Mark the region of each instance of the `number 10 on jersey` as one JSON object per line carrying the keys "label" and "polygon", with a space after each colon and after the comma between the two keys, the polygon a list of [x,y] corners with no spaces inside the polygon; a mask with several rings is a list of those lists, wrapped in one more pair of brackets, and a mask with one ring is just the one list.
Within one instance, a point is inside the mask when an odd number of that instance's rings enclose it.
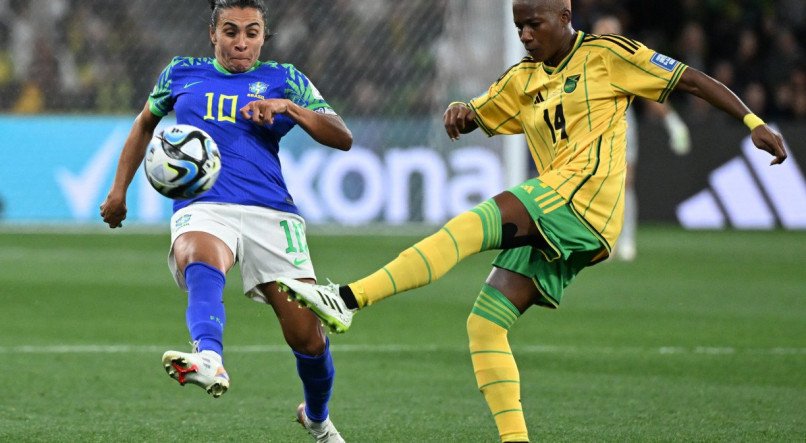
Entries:
{"label": "number 10 on jersey", "polygon": [[225,121],[235,123],[236,118],[238,95],[227,95],[219,94],[217,102],[217,116],[213,113],[216,93],[208,93],[204,95],[207,97],[207,111],[204,117],[204,120],[210,120]]}

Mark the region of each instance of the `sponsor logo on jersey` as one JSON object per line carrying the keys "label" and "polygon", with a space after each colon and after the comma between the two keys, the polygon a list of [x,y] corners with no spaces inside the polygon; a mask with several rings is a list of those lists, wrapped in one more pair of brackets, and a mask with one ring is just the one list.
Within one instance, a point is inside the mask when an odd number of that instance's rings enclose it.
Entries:
{"label": "sponsor logo on jersey", "polygon": [[263,82],[257,81],[259,82],[254,82],[249,84],[249,92],[248,97],[258,98],[262,100],[266,98],[262,95],[268,90],[269,85]]}
{"label": "sponsor logo on jersey", "polygon": [[192,82],[188,82],[184,84],[184,88],[186,89],[191,87],[197,84],[199,84],[203,82],[204,81],[196,81]]}
{"label": "sponsor logo on jersey", "polygon": [[566,79],[563,89],[565,93],[572,93],[576,88],[581,75],[572,75]]}
{"label": "sponsor logo on jersey", "polygon": [[295,267],[298,267],[307,262],[309,260],[306,258],[297,258],[293,260],[293,263]]}
{"label": "sponsor logo on jersey", "polygon": [[651,58],[651,62],[657,66],[667,71],[672,72],[679,62],[672,58],[662,54],[655,52]]}
{"label": "sponsor logo on jersey", "polygon": [[540,91],[537,91],[535,95],[535,98],[534,103],[537,104],[541,103],[545,100],[542,95]]}

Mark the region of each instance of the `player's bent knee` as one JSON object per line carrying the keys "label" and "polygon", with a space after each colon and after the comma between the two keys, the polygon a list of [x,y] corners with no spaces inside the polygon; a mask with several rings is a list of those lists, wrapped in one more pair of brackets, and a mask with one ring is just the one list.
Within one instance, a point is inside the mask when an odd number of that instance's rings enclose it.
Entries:
{"label": "player's bent knee", "polygon": [[500,291],[494,287],[487,284],[484,284],[480,293],[467,320],[467,326],[468,334],[472,337],[482,337],[494,335],[506,335],[508,330],[517,320],[521,314],[514,304]]}
{"label": "player's bent knee", "polygon": [[205,262],[225,273],[234,264],[234,258],[232,252],[226,244],[217,237],[209,233],[192,231],[182,234],[173,242],[171,252],[177,265],[178,269],[183,270],[187,264],[194,262]]}
{"label": "player's bent knee", "polygon": [[472,312],[468,317],[466,323],[467,334],[471,342],[471,348],[473,343],[487,342],[491,339],[501,336],[507,335],[507,330],[495,324],[489,320]]}
{"label": "player's bent knee", "polygon": [[326,339],[323,332],[313,333],[297,329],[290,331],[283,330],[284,338],[289,347],[296,352],[302,354],[310,356],[317,356],[322,354],[326,348]]}

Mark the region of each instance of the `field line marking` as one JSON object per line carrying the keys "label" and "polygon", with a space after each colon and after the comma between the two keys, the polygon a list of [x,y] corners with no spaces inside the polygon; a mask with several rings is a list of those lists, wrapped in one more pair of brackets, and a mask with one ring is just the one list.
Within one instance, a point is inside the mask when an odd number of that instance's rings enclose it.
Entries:
{"label": "field line marking", "polygon": [[[739,348],[735,347],[711,347],[703,346],[681,347],[676,346],[650,347],[567,346],[563,345],[526,345],[522,346],[513,346],[513,353],[518,354],[566,354],[581,355],[592,354],[605,355],[628,354],[655,355],[707,355],[711,356],[742,355],[806,355],[806,347]],[[32,345],[0,346],[0,354],[107,354],[130,353],[160,353],[172,348],[170,346],[114,344],[112,345],[88,344],[86,345]],[[467,352],[467,348],[463,346],[431,345],[408,345],[402,344],[374,345],[370,344],[338,345],[334,344],[331,349],[337,353],[375,353],[430,352]],[[233,345],[224,347],[227,353],[285,353],[290,352],[286,345]]]}

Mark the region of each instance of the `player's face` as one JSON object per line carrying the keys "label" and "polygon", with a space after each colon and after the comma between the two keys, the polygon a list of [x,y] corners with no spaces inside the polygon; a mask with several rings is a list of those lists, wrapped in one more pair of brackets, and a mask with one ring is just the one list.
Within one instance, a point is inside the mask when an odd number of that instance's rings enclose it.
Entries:
{"label": "player's face", "polygon": [[560,52],[566,47],[565,37],[570,21],[570,15],[551,7],[545,2],[541,0],[513,0],[513,7],[514,22],[518,31],[520,39],[526,50],[533,59],[540,62],[556,62]]}
{"label": "player's face", "polygon": [[264,22],[261,14],[256,8],[233,8],[221,10],[215,29],[210,29],[210,38],[214,46],[215,56],[219,63],[229,71],[235,73],[248,71],[258,60],[261,48],[264,43]]}

